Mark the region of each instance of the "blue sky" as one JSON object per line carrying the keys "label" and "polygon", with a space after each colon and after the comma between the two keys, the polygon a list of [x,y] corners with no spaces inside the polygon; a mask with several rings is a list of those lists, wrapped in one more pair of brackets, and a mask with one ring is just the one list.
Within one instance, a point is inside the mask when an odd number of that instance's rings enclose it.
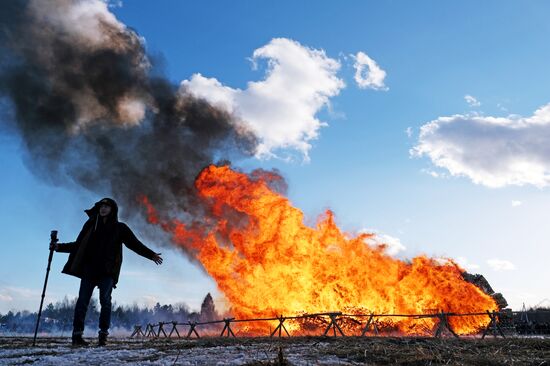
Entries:
{"label": "blue sky", "polygon": [[[548,257],[550,234],[547,216],[549,201],[547,176],[550,154],[543,149],[550,136],[543,127],[550,119],[545,109],[533,120],[534,113],[550,102],[548,63],[550,55],[549,3],[544,1],[466,1],[292,2],[200,1],[128,1],[109,9],[119,21],[136,30],[144,38],[148,52],[161,63],[170,80],[178,83],[199,73],[205,78],[214,78],[227,88],[246,90],[250,81],[263,81],[270,69],[265,59],[259,58],[255,69],[251,61],[254,51],[271,44],[273,39],[284,39],[306,50],[321,50],[341,67],[332,75],[345,84],[313,116],[324,123],[306,154],[295,147],[276,151],[281,156],[292,155],[292,159],[258,157],[233,162],[243,168],[277,168],[289,182],[288,196],[312,223],[326,207],[335,211],[339,225],[350,233],[369,228],[400,242],[407,249],[397,254],[402,258],[422,254],[465,259],[467,269],[485,275],[497,292],[502,292],[514,308],[536,304],[550,296]],[[16,132],[0,129],[0,159],[3,169],[0,219],[4,243],[0,276],[0,311],[37,308],[46,265],[49,230],[58,229],[62,241],[74,240],[85,218],[82,210],[104,195],[86,191],[70,182],[61,185],[35,178]],[[208,276],[165,243],[146,242],[163,253],[166,263],[159,267],[127,250],[120,283],[113,298],[120,303],[184,302],[196,309],[207,292],[216,292],[214,283]],[[383,88],[360,88],[354,79],[354,56],[361,52],[367,54],[386,74]],[[61,254],[55,254],[47,300],[52,301],[77,295],[78,280],[59,273],[66,258]],[[434,120],[435,132],[423,127]],[[416,147],[422,154],[410,154]]]}

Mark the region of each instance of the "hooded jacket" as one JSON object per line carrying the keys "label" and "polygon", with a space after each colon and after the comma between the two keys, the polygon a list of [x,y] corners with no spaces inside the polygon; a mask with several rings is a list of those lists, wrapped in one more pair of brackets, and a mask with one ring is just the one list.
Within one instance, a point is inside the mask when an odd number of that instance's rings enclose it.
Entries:
{"label": "hooded jacket", "polygon": [[[123,257],[122,243],[131,250],[144,257],[152,260],[156,253],[140,242],[126,224],[118,221],[118,206],[115,201],[109,198],[105,198],[95,203],[93,207],[85,211],[89,218],[85,223],[75,242],[59,244],[57,251],[70,253],[68,260],[61,272],[81,278],[89,276],[88,270],[91,261],[90,254],[94,253],[95,267],[95,272],[112,277],[115,285],[118,281]],[[101,222],[102,218],[99,214],[99,208],[104,202],[112,207],[105,223]],[[93,248],[90,246],[98,246]]]}

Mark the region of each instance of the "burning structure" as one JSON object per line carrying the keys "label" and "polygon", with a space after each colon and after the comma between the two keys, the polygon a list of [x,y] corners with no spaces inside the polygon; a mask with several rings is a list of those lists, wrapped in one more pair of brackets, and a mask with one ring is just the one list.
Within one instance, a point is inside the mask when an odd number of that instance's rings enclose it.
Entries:
{"label": "burning structure", "polygon": [[[383,246],[373,246],[366,243],[374,234],[349,235],[337,227],[332,212],[327,211],[313,228],[303,224],[303,213],[292,205],[283,193],[285,181],[278,173],[259,170],[246,174],[214,161],[224,161],[254,154],[258,139],[238,118],[178,88],[159,73],[146,53],[142,40],[136,33],[117,20],[104,2],[97,0],[22,0],[7,2],[0,14],[0,92],[9,115],[7,129],[18,131],[26,148],[28,166],[37,175],[58,184],[70,181],[94,192],[111,192],[128,211],[140,212],[151,224],[205,269],[228,300],[235,317],[248,317],[333,311],[417,314],[428,312],[480,312],[496,310],[504,303],[495,301],[487,289],[451,260],[444,263],[424,256],[403,262],[385,254]],[[460,334],[472,333],[487,325],[488,317],[471,316],[450,319],[453,329]],[[396,330],[409,335],[435,326],[436,319],[405,318],[393,323]],[[294,324],[292,330],[299,331],[300,324]]]}
{"label": "burning structure", "polygon": [[[173,242],[198,259],[207,272],[215,279],[220,289],[228,299],[236,316],[240,318],[250,318],[268,315],[322,312],[332,310],[344,310],[349,313],[406,314],[419,314],[436,311],[470,313],[499,310],[496,301],[481,288],[464,279],[465,271],[451,260],[445,263],[421,256],[406,262],[385,255],[383,246],[371,247],[364,242],[375,234],[347,235],[336,226],[333,213],[328,210],[320,219],[315,229],[303,224],[303,213],[272,187],[280,183],[281,177],[270,172],[256,171],[249,175],[235,171],[229,167],[211,165],[200,172],[195,184],[199,195],[210,213],[206,222],[183,222],[175,218],[162,218],[146,196],[141,199],[147,209],[149,221],[171,234]],[[487,325],[488,321],[484,315],[450,319],[451,326],[459,334],[472,333]],[[436,326],[436,320],[406,318],[392,323],[402,333],[418,333]]]}

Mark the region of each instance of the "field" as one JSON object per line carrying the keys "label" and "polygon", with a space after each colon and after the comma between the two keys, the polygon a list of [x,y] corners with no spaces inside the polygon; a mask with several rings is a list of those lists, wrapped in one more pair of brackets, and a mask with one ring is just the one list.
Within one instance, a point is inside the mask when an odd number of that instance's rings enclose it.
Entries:
{"label": "field", "polygon": [[328,338],[324,337],[303,337],[275,339],[263,338],[209,338],[188,340],[111,338],[107,347],[95,347],[96,339],[91,339],[91,346],[84,348],[71,348],[69,338],[52,337],[38,339],[36,347],[32,347],[32,337],[0,337],[0,365],[94,365],[306,365],[511,365],[550,365],[550,338],[532,338],[480,339],[468,338],[460,339],[365,337]]}

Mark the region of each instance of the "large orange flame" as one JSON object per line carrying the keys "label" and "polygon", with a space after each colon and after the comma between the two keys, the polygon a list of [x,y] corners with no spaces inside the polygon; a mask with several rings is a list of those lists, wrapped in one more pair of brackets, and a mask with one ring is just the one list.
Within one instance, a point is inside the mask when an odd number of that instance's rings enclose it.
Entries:
{"label": "large orange flame", "polygon": [[[271,189],[268,183],[277,176],[264,173],[249,175],[235,171],[226,166],[209,166],[200,173],[196,180],[197,191],[210,205],[213,222],[185,224],[179,220],[160,221],[153,206],[144,198],[150,222],[159,225],[171,234],[173,242],[193,253],[216,283],[232,306],[232,313],[238,318],[262,317],[283,314],[288,315],[332,311],[345,311],[349,313],[416,314],[437,311],[464,313],[498,310],[494,300],[479,289],[462,278],[462,269],[452,261],[443,262],[423,256],[415,257],[409,262],[402,261],[385,254],[383,247],[368,245],[365,241],[375,234],[349,235],[341,231],[335,223],[333,213],[328,211],[320,218],[316,228],[305,226],[303,213],[291,205],[288,199]],[[409,334],[432,328],[437,324],[437,319],[387,318],[399,331]],[[487,325],[489,318],[485,316],[450,317],[451,326],[459,334],[472,333]]]}

